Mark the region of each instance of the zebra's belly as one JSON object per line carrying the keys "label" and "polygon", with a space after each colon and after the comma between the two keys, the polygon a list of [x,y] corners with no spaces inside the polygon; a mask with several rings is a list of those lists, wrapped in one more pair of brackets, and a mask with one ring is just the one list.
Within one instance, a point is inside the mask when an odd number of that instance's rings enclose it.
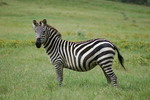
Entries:
{"label": "zebra's belly", "polygon": [[96,62],[92,62],[89,66],[84,65],[80,66],[82,65],[74,66],[72,66],[68,64],[64,67],[66,68],[74,71],[83,72],[88,71],[94,68],[97,64]]}

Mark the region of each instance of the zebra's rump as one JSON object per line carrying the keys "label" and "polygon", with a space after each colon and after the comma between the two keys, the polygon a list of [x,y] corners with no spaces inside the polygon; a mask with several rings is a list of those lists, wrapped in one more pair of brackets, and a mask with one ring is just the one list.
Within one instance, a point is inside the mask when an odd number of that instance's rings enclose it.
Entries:
{"label": "zebra's rump", "polygon": [[66,68],[71,69],[77,71],[81,71],[81,72],[90,70],[96,66],[97,64],[102,65],[103,65],[108,62],[109,63],[111,63],[115,54],[114,45],[110,42],[106,40],[100,39],[93,39],[95,40],[90,40],[83,42],[78,42],[75,44],[71,46],[75,47],[71,50],[73,52],[68,54],[69,55],[73,55],[69,58],[71,59],[66,59],[67,63],[66,66],[67,64]]}

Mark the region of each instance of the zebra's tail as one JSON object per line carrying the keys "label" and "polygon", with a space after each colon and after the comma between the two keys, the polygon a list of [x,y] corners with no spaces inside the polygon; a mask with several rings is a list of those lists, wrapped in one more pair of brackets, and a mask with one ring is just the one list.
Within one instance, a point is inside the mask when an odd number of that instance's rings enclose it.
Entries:
{"label": "zebra's tail", "polygon": [[120,53],[117,47],[114,45],[114,49],[117,51],[118,55],[118,59],[120,63],[124,69],[125,71],[126,69],[124,66],[124,59]]}

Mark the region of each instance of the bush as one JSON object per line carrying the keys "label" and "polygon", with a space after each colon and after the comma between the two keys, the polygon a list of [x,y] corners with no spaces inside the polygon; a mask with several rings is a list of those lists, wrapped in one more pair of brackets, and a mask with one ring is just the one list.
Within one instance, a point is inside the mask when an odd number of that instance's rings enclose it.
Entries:
{"label": "bush", "polygon": [[131,3],[144,5],[150,5],[150,0],[111,0],[114,1],[118,1],[126,3]]}

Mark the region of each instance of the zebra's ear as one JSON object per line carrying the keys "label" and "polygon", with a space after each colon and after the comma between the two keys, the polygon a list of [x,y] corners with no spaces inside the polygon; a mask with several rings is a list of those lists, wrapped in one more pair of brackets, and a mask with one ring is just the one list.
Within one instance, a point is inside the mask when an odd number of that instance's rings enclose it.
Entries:
{"label": "zebra's ear", "polygon": [[47,24],[47,20],[46,19],[42,19],[44,20],[42,21],[45,26]]}
{"label": "zebra's ear", "polygon": [[34,29],[37,25],[38,27],[38,24],[36,20],[33,20],[32,26],[33,26]]}

